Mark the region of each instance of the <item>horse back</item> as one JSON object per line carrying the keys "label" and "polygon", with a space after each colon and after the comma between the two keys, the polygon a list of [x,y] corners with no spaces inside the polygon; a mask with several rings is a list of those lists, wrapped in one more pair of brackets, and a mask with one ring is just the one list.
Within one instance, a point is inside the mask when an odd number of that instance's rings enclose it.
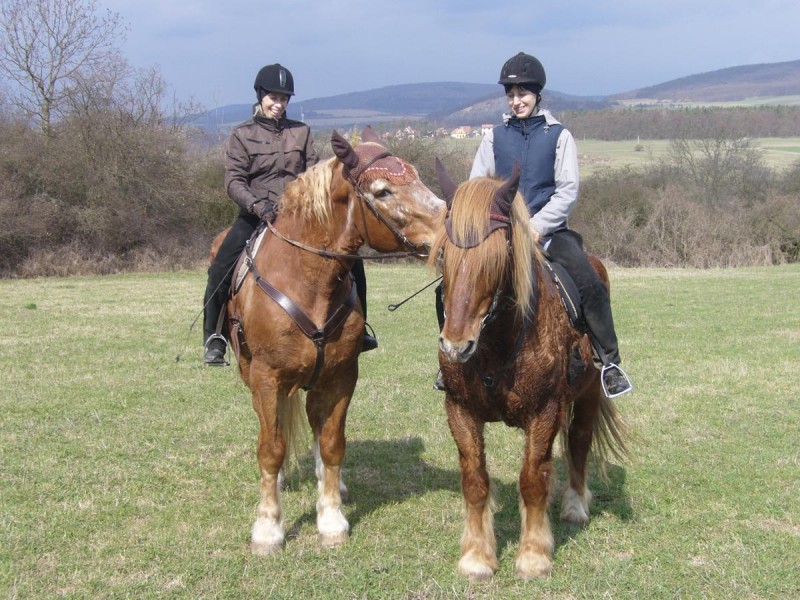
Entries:
{"label": "horse back", "polygon": [[209,259],[209,264],[213,262],[217,255],[220,247],[230,231],[231,227],[228,227],[216,235],[212,241],[208,261]]}
{"label": "horse back", "polygon": [[608,272],[605,266],[600,259],[593,255],[587,253],[587,257],[590,263],[600,277],[602,281],[606,284],[606,287],[610,289]]}

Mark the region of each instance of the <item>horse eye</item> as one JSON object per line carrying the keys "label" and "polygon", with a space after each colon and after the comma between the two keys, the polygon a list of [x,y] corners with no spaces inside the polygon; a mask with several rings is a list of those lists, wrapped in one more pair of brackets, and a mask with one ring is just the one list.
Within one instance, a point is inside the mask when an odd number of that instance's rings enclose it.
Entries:
{"label": "horse eye", "polygon": [[389,189],[385,188],[383,188],[373,194],[376,199],[380,199],[385,198],[391,195],[392,193]]}

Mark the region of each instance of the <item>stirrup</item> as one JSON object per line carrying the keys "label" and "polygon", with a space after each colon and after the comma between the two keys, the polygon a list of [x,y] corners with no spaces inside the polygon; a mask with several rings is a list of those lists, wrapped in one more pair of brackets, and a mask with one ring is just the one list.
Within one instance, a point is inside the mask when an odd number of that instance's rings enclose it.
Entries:
{"label": "stirrup", "polygon": [[230,362],[226,359],[228,348],[228,341],[223,335],[216,333],[209,335],[204,346],[204,351],[206,356],[211,349],[211,343],[217,339],[222,340],[223,344],[222,353],[222,362],[210,362],[204,361],[207,366],[229,366]]}
{"label": "stirrup", "polygon": [[[601,372],[601,385],[604,393],[607,398],[612,399],[625,394],[632,392],[634,388],[630,379],[623,369],[618,364],[610,363],[603,366]],[[613,394],[610,393],[606,386],[605,375],[609,372],[617,372],[624,380],[627,385],[623,390]]]}

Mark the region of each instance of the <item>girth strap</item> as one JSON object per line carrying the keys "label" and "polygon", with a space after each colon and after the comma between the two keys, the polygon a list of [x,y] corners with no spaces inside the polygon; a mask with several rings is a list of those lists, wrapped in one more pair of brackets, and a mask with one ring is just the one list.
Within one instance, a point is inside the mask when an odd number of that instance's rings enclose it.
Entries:
{"label": "girth strap", "polygon": [[259,288],[278,304],[292,319],[300,329],[314,344],[317,350],[316,360],[313,372],[309,382],[302,388],[307,391],[313,388],[319,376],[324,360],[324,347],[331,334],[342,325],[354,307],[357,295],[356,289],[351,277],[345,278],[350,284],[350,291],[344,302],[337,307],[321,328],[317,326],[294,301],[263,278],[253,263],[251,257],[248,257],[248,266],[252,273]]}

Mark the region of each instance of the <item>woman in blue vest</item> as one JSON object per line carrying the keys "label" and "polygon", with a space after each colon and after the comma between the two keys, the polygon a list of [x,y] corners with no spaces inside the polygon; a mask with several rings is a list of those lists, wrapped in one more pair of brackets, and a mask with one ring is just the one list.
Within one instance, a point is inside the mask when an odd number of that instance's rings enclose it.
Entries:
{"label": "woman in blue vest", "polygon": [[562,265],[574,280],[581,295],[584,316],[602,371],[603,384],[607,396],[614,397],[632,391],[631,382],[619,366],[620,356],[612,315],[608,290],[586,257],[581,236],[567,227],[567,219],[578,199],[579,179],[577,150],[573,135],[547,111],[540,108],[541,92],[547,80],[541,62],[531,55],[520,52],[503,65],[498,83],[504,86],[511,114],[503,115],[503,124],[495,127],[484,136],[473,163],[470,178],[485,176],[508,178],[515,162],[520,162],[521,172],[519,190],[525,199],[531,215],[530,226],[535,239],[542,245],[553,261]]}

